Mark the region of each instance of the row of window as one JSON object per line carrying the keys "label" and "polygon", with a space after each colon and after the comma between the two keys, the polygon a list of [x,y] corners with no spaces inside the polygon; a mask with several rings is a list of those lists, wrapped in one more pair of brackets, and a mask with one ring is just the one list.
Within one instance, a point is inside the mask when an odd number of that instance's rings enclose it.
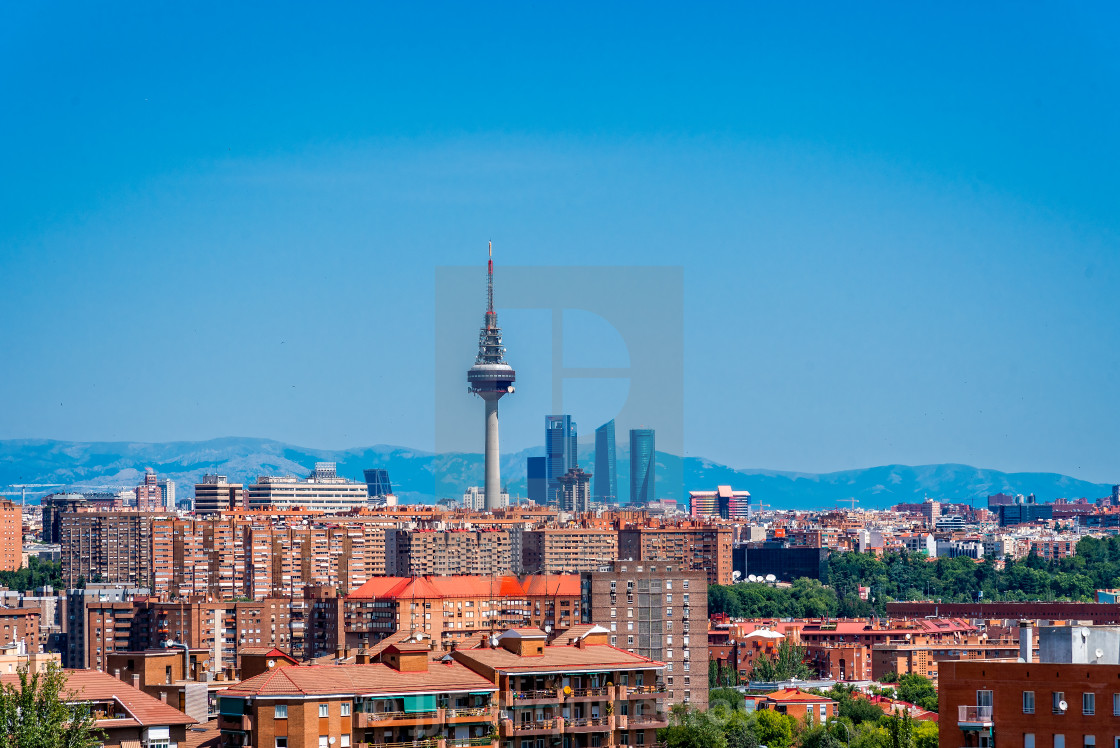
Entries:
{"label": "row of window", "polygon": [[[283,704],[277,704],[274,709],[274,719],[286,719],[288,715],[287,705]],[[351,715],[351,702],[340,702],[340,715],[344,717]],[[329,717],[329,704],[323,703],[318,705],[318,717]]]}
{"label": "row of window", "polygon": [[[1081,714],[1086,715],[1096,715],[1096,692],[1082,692]],[[1064,692],[1054,691],[1052,695],[1052,714],[1064,714],[1068,707]],[[1034,714],[1036,709],[1035,691],[1022,691],[1022,710],[1024,714]],[[991,706],[992,702],[991,691],[978,691],[978,698],[977,705],[982,706]],[[1112,716],[1120,716],[1120,693],[1112,693]]]}

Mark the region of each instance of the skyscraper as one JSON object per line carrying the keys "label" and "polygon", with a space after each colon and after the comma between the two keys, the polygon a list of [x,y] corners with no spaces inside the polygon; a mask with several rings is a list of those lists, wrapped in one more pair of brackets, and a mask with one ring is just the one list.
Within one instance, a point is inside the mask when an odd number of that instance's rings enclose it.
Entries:
{"label": "skyscraper", "polygon": [[537,505],[545,505],[547,501],[547,457],[527,457],[527,488],[528,498]]}
{"label": "skyscraper", "polygon": [[501,491],[499,458],[498,400],[506,394],[514,392],[515,371],[504,359],[505,349],[502,344],[501,330],[498,326],[493,303],[493,278],[492,245],[488,248],[487,309],[479,335],[479,348],[475,363],[468,372],[469,391],[480,396],[485,401],[485,480],[484,485],[486,509],[492,511],[499,508]]}
{"label": "skyscraper", "polygon": [[613,419],[596,429],[595,434],[594,488],[593,495],[594,499],[599,502],[614,502],[618,500],[617,488],[615,424]]}
{"label": "skyscraper", "polygon": [[387,469],[366,469],[363,471],[369,497],[373,498],[387,496],[393,494],[392,488]]}
{"label": "skyscraper", "polygon": [[590,511],[590,482],[592,475],[585,472],[578,467],[574,467],[559,479],[562,489],[560,504],[561,510],[574,513],[585,513]]}
{"label": "skyscraper", "polygon": [[577,424],[571,420],[571,415],[550,415],[546,417],[546,428],[545,435],[547,492],[546,503],[550,505],[558,505],[562,493],[560,478],[577,465]]}
{"label": "skyscraper", "polygon": [[630,429],[630,503],[634,505],[643,504],[655,500],[655,471],[656,467],[655,444],[655,433],[653,429]]}

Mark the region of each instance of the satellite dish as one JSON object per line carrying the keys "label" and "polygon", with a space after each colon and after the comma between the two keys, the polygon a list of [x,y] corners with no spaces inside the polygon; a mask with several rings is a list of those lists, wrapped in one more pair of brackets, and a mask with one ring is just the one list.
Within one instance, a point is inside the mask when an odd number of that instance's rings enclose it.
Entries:
{"label": "satellite dish", "polygon": [[773,574],[767,574],[765,578],[767,582],[775,582],[777,577]]}
{"label": "satellite dish", "polygon": [[757,581],[756,580],[756,576],[754,574],[750,574],[749,576],[748,574],[748,581],[753,582]]}
{"label": "satellite dish", "polygon": [[563,692],[566,696],[571,695],[572,691],[571,687],[569,686],[564,686]]}
{"label": "satellite dish", "polygon": [[267,660],[267,667],[272,669],[275,665],[275,661],[274,659],[271,659]]}
{"label": "satellite dish", "polygon": [[1096,659],[1099,659],[1103,657],[1104,653],[1102,649],[1099,648],[1095,650],[1095,655]]}
{"label": "satellite dish", "polygon": [[739,579],[742,575],[743,574],[739,571],[734,571],[732,576],[735,580]]}
{"label": "satellite dish", "polygon": [[332,737],[329,738],[329,741],[328,741],[330,745],[334,745],[336,741],[336,738],[332,736]]}
{"label": "satellite dish", "polygon": [[1061,700],[1059,703],[1059,710],[1063,712],[1067,710],[1068,706],[1067,702],[1065,700]]}
{"label": "satellite dish", "polygon": [[913,636],[909,633],[905,634],[905,640],[910,640],[912,637]]}
{"label": "satellite dish", "polygon": [[498,643],[498,639],[495,635],[490,638],[490,643],[491,647],[497,647]]}

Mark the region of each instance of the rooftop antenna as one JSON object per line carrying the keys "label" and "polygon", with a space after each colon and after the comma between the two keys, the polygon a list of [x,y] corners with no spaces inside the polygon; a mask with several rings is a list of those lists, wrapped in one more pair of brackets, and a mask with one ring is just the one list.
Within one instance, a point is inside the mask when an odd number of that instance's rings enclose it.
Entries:
{"label": "rooftop antenna", "polygon": [[493,273],[492,250],[492,241],[488,241],[488,268],[486,325],[488,329],[492,329],[496,322],[493,303]]}

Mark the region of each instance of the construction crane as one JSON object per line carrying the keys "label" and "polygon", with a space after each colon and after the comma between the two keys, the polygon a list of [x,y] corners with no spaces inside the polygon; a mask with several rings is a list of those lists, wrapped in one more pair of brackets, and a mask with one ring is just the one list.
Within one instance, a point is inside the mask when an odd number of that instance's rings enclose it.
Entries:
{"label": "construction crane", "polygon": [[754,512],[763,508],[771,508],[771,505],[762,503],[761,498],[757,504],[752,504],[748,501],[747,507],[748,509],[748,516],[753,516]]}
{"label": "construction crane", "polygon": [[855,504],[859,501],[857,498],[851,497],[851,498],[839,500],[838,503],[849,503],[849,511],[855,511]]}
{"label": "construction crane", "polygon": [[[3,495],[20,495],[22,498],[22,505],[26,507],[26,502],[27,488],[35,489],[44,488],[48,489],[62,486],[64,484],[10,484],[9,488],[21,489],[21,493],[6,493]],[[42,493],[49,493],[49,491],[32,491],[33,494]]]}

